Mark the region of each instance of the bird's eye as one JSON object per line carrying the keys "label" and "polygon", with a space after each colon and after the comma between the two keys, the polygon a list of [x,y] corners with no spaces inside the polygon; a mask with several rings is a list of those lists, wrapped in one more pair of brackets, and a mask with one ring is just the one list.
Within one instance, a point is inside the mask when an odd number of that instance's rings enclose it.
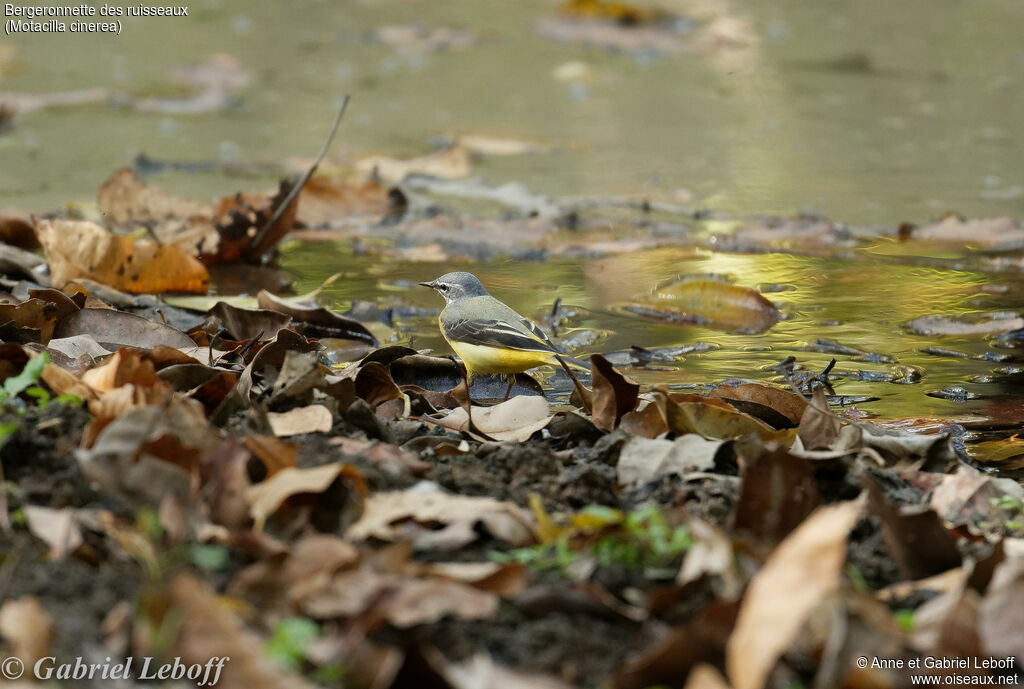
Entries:
{"label": "bird's eye", "polygon": [[448,290],[448,286],[445,284],[440,284],[438,287],[438,289],[442,291],[446,291]]}

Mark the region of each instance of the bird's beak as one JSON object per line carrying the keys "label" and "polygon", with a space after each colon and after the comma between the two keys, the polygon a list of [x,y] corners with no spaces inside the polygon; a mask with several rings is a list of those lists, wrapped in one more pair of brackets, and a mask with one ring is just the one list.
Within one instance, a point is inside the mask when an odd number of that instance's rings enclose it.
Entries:
{"label": "bird's beak", "polygon": [[436,284],[432,281],[430,282],[422,282],[418,283],[419,285],[430,288],[434,288]]}

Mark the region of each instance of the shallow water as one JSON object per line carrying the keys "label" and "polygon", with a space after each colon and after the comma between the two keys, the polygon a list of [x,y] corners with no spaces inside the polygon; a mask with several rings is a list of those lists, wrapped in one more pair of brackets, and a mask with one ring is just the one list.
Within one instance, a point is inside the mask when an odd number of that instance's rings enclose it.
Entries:
{"label": "shallow water", "polygon": [[[21,36],[15,39],[15,71],[0,76],[0,89],[25,92],[107,85],[145,95],[173,95],[165,69],[221,51],[236,56],[254,75],[235,109],[196,116],[149,114],[102,106],[25,114],[0,141],[0,206],[45,211],[72,201],[88,205],[105,177],[143,152],[156,159],[270,162],[316,153],[343,93],[354,96],[333,153],[338,158],[371,151],[406,156],[429,152],[432,136],[480,133],[550,143],[553,152],[475,161],[473,173],[492,184],[515,180],[549,196],[623,194],[673,200],[692,195],[694,206],[727,213],[819,211],[843,222],[862,225],[925,222],[951,208],[970,216],[1019,215],[1024,203],[1024,152],[1018,129],[1024,105],[1024,51],[1020,46],[1021,6],[1018,0],[908,0],[893,2],[679,0],[663,4],[686,13],[723,15],[747,38],[746,47],[670,56],[630,55],[548,41],[533,32],[534,21],[555,11],[557,2],[488,0],[262,3],[205,0],[191,3],[192,18],[126,20],[123,36]],[[580,353],[705,342],[718,348],[664,366],[669,370],[630,372],[643,383],[697,384],[733,377],[773,379],[766,367],[793,353],[807,367],[820,370],[832,355],[802,350],[819,337],[891,357],[922,372],[922,382],[906,385],[840,379],[837,393],[880,397],[860,407],[884,416],[1019,416],[1013,380],[998,371],[1005,363],[924,355],[920,349],[933,345],[979,355],[990,349],[984,337],[943,338],[909,335],[901,325],[917,316],[1017,308],[1024,288],[1020,276],[957,271],[902,257],[881,242],[846,259],[712,253],[666,249],[592,260],[556,259],[541,263],[419,264],[353,254],[346,245],[288,246],[281,263],[304,292],[339,270],[347,276],[324,295],[336,308],[355,298],[438,310],[437,295],[409,285],[455,268],[473,269],[500,298],[531,317],[542,317],[557,296],[579,312],[570,325],[608,333]],[[741,335],[645,320],[622,311],[623,304],[665,278],[696,273],[725,274],[744,286],[783,288],[769,294],[788,317],[765,334]],[[413,22],[469,29],[480,42],[464,51],[412,54],[365,38],[375,26]],[[166,173],[151,180],[170,190],[205,198],[272,185],[273,177]],[[397,339],[446,352],[431,316],[399,319]],[[989,398],[958,404],[925,396],[924,392],[958,384]],[[587,62],[593,77],[568,84],[553,77],[554,68],[571,60]],[[871,364],[840,355],[837,372],[890,371],[896,364]],[[1008,288],[998,295],[980,289],[991,282]],[[995,383],[971,382],[995,374]]]}

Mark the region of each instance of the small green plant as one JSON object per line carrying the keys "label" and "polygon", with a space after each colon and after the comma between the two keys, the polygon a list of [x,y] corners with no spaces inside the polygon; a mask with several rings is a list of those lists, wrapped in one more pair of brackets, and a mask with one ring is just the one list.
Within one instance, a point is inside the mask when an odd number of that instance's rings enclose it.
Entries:
{"label": "small green plant", "polygon": [[892,614],[894,620],[901,628],[905,633],[909,634],[913,632],[915,627],[914,618],[914,611],[909,609],[895,610]]}
{"label": "small green plant", "polygon": [[1019,532],[1024,530],[1024,503],[1018,498],[1014,496],[1005,494],[998,497],[990,498],[990,505],[994,508],[1004,513],[1005,517],[1003,524],[1007,531],[1012,532]]}
{"label": "small green plant", "polygon": [[14,400],[22,393],[36,400],[37,406],[44,408],[52,401],[78,405],[82,404],[82,400],[75,395],[67,394],[60,395],[54,400],[47,390],[38,386],[44,367],[51,361],[48,353],[44,352],[39,355],[28,360],[22,371],[18,374],[7,378],[0,389],[0,403]]}
{"label": "small green plant", "polygon": [[[275,626],[265,648],[270,659],[284,668],[294,672],[300,672],[306,662],[310,646],[323,635],[320,627],[312,619],[295,617],[283,620]],[[345,674],[343,665],[336,662],[323,665],[315,669],[311,676],[317,683],[324,684],[340,681]]]}
{"label": "small green plant", "polygon": [[[491,553],[492,559],[502,562],[514,562],[536,569],[549,569],[563,571],[580,557],[589,556],[601,566],[621,566],[631,570],[655,569],[669,566],[692,545],[692,538],[685,524],[673,527],[669,525],[661,509],[654,506],[626,514],[604,506],[589,506],[573,517],[573,526],[561,530],[553,541],[502,553]],[[573,547],[574,541],[581,544]]]}

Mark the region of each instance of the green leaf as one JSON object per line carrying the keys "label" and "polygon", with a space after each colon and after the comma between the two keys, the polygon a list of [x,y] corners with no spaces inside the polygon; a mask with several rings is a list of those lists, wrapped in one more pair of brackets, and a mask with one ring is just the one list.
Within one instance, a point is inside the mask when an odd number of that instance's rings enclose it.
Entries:
{"label": "green leaf", "polygon": [[36,399],[38,407],[45,408],[49,403],[51,399],[50,393],[46,390],[37,386],[31,386],[24,391],[28,396]]}
{"label": "green leaf", "polygon": [[299,669],[306,656],[307,649],[318,637],[320,633],[319,627],[314,621],[307,618],[288,618],[280,622],[274,629],[271,637],[266,644],[266,650],[269,657],[280,665],[288,669],[295,670]]}
{"label": "green leaf", "polygon": [[196,566],[202,569],[212,571],[217,571],[225,569],[230,561],[230,555],[227,549],[221,546],[211,545],[193,544],[190,549],[190,558],[192,563]]}
{"label": "green leaf", "polygon": [[49,356],[45,351],[38,356],[29,359],[21,373],[7,378],[4,382],[3,388],[9,397],[13,397],[17,395],[40,380],[41,374],[45,365],[50,362]]}
{"label": "green leaf", "polygon": [[0,446],[2,446],[7,440],[18,428],[20,424],[18,421],[10,421],[6,422],[0,423]]}

